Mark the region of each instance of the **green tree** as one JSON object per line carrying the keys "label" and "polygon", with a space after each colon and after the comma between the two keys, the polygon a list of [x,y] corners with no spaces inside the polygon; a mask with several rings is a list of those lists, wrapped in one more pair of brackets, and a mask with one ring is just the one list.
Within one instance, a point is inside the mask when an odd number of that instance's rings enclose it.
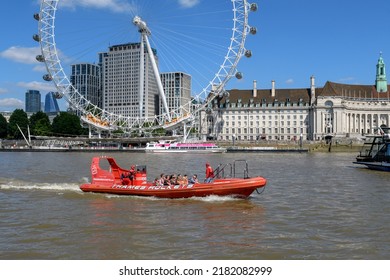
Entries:
{"label": "green tree", "polygon": [[6,118],[1,114],[0,115],[0,138],[5,138],[7,137],[8,125]]}
{"label": "green tree", "polygon": [[9,120],[8,129],[8,135],[10,138],[17,139],[22,139],[23,137],[18,128],[18,125],[26,136],[27,135],[29,122],[27,114],[24,110],[20,109],[16,109],[11,115]]}
{"label": "green tree", "polygon": [[51,134],[51,126],[49,118],[46,114],[41,111],[39,111],[31,116],[29,121],[30,121],[31,130],[33,135],[43,136],[47,136]]}
{"label": "green tree", "polygon": [[79,117],[73,114],[66,112],[60,112],[60,114],[56,116],[53,120],[52,127],[52,132],[58,135],[71,135],[78,136],[83,134],[84,130],[81,125]]}

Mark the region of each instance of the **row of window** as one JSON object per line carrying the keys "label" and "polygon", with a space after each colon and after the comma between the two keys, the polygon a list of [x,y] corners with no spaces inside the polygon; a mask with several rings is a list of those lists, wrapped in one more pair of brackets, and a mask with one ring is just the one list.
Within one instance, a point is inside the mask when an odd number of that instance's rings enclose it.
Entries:
{"label": "row of window", "polygon": [[234,110],[224,111],[223,114],[226,115],[244,115],[249,113],[250,114],[268,114],[266,113],[273,114],[289,114],[306,113],[309,111],[305,110],[300,110],[294,109],[296,110],[262,110],[250,111],[246,110],[240,111]]}
{"label": "row of window", "polygon": [[284,107],[309,107],[309,103],[292,104],[288,103],[287,104],[283,103],[248,103],[250,104],[244,103],[224,103],[220,104],[219,108],[265,108]]}
{"label": "row of window", "polygon": [[[261,119],[266,120],[268,116],[264,115],[255,115],[257,116],[250,115],[249,117],[246,115],[241,116],[241,115],[235,116],[237,115],[232,115],[234,116],[224,116],[223,119],[227,121],[232,120],[242,120],[240,119],[247,120],[255,120],[253,119],[259,120]],[[305,117],[305,115],[269,115],[268,118],[270,120],[278,120],[280,116],[281,121],[282,120],[286,119],[288,120],[293,119],[295,120],[299,118],[299,119],[303,120]]]}
{"label": "row of window", "polygon": [[[268,127],[284,127],[288,126],[290,127],[291,125],[296,126],[298,125],[298,121],[280,121],[282,122],[275,121],[273,125],[272,121],[269,121],[268,123]],[[246,127],[248,126],[248,122],[244,122],[238,121],[237,123],[233,121],[234,122],[226,122],[225,121],[224,126],[229,127],[242,127],[242,126]],[[249,121],[249,126],[252,127],[255,125],[258,127],[260,126],[260,121],[256,121],[256,122],[251,121],[250,123]],[[299,124],[302,128],[302,126],[307,125],[307,122],[301,121],[299,121]],[[263,121],[262,124],[263,127],[266,127],[266,121]]]}
{"label": "row of window", "polygon": [[299,128],[226,128],[225,130],[225,134],[239,134],[237,135],[244,134],[254,134],[258,135],[273,134],[292,134],[303,133],[306,129],[302,127]]}
{"label": "row of window", "polygon": [[[284,135],[280,134],[282,135],[270,135],[266,136],[254,135],[239,135],[235,136],[235,140],[242,141],[249,141],[268,140],[282,140],[295,141],[299,140],[299,136],[296,135],[298,134],[292,135]],[[228,135],[224,136],[222,136],[221,135],[220,140],[232,141],[233,140],[233,136],[229,136]]]}

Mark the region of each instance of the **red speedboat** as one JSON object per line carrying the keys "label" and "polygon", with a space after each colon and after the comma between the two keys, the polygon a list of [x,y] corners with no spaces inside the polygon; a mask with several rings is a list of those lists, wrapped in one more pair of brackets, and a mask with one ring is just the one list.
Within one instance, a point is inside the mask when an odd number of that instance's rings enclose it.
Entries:
{"label": "red speedboat", "polygon": [[[165,198],[178,198],[203,197],[212,195],[221,196],[230,196],[242,198],[248,198],[257,188],[263,188],[266,184],[266,179],[262,177],[256,177],[250,178],[247,176],[248,172],[247,164],[245,161],[244,172],[244,178],[219,178],[225,174],[225,169],[230,169],[230,173],[235,173],[235,167],[236,163],[218,167],[215,171],[216,177],[209,183],[204,183],[165,185],[158,182],[147,182],[147,177],[146,166],[137,166],[132,170],[120,168],[113,157],[93,157],[91,165],[91,182],[80,186],[81,190],[85,192],[93,192],[123,195],[150,196]],[[109,165],[109,170],[106,170],[101,167],[101,160],[107,160]],[[131,174],[130,180],[126,175]]]}

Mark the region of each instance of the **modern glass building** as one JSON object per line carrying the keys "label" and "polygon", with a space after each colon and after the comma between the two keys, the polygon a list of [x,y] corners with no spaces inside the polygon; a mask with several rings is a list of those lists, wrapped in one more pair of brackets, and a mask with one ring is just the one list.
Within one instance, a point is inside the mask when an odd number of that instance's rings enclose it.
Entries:
{"label": "modern glass building", "polygon": [[28,90],[25,95],[25,111],[33,113],[41,111],[41,95],[39,91],[37,90]]}
{"label": "modern glass building", "polygon": [[[167,73],[161,73],[160,75],[166,97],[168,108],[170,112],[177,111],[181,115],[185,114],[185,113],[190,111],[190,108],[183,108],[184,105],[187,104],[190,106],[191,93],[191,76],[185,73],[179,72],[171,72]],[[160,100],[159,108],[160,112],[163,113],[164,111],[163,105]],[[176,109],[182,108],[187,112],[180,112]]]}
{"label": "modern glass building", "polygon": [[45,99],[44,112],[47,114],[54,114],[59,112],[60,111],[59,108],[55,93],[54,92],[50,92],[46,94]]}
{"label": "modern glass building", "polygon": [[72,84],[78,91],[78,92],[93,104],[101,108],[102,106],[101,78],[100,67],[99,65],[88,63],[81,63],[79,64],[75,64],[71,65],[71,71],[70,80]]}

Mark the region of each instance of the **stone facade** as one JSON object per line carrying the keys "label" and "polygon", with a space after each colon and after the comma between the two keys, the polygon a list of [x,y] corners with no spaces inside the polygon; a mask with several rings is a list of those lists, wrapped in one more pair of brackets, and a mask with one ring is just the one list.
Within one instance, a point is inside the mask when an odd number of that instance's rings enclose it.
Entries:
{"label": "stone facade", "polygon": [[286,140],[290,141],[302,138],[309,140],[320,140],[328,136],[344,138],[359,138],[364,135],[375,133],[380,126],[390,127],[390,97],[385,72],[385,66],[381,55],[377,65],[377,76],[375,85],[353,85],[336,83],[328,81],[322,88],[316,88],[314,76],[310,78],[310,87],[301,89],[277,89],[273,80],[271,89],[263,90],[257,89],[255,80],[252,90],[230,90],[228,95],[215,98],[209,109],[200,114],[200,133],[206,138],[224,141],[256,141],[261,139],[282,141]]}

